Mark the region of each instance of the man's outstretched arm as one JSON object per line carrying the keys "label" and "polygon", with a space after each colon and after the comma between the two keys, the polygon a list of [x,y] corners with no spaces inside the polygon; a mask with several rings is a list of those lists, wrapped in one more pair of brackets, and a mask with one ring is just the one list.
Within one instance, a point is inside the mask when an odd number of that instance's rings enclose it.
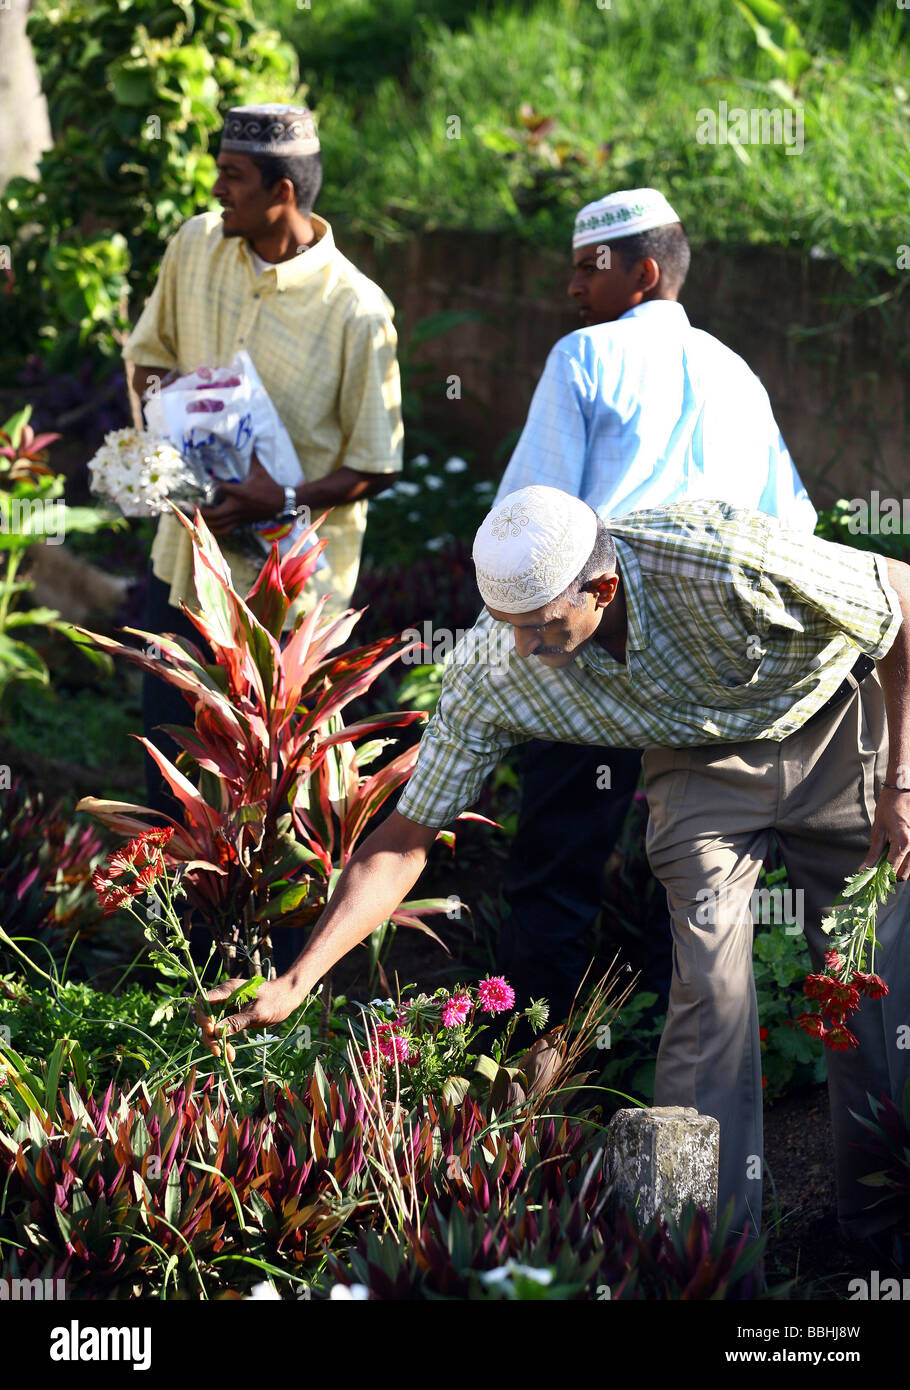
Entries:
{"label": "man's outstretched arm", "polygon": [[[406,897],[425,866],[428,853],[436,837],[438,829],[413,822],[395,811],[362,843],[339,878],[332,897],[305,949],[285,974],[260,986],[256,999],[242,1006],[242,1011],[217,1022],[197,1010],[204,1044],[219,1056],[218,1033],[229,1035],[245,1029],[281,1022],[293,1012],[334,964],[364,939],[394,911]],[[208,993],[208,1000],[215,1003],[227,997],[243,980],[237,979],[225,982]],[[234,1049],[228,1047],[229,1060]]]}
{"label": "man's outstretched arm", "polygon": [[876,805],[869,851],[862,868],[870,867],[876,863],[887,842],[889,846],[888,857],[899,880],[910,878],[910,565],[889,559],[887,563],[889,580],[898,597],[903,615],[903,622],[889,651],[876,665],[883,691],[889,736],[889,755],[885,781],[888,785],[881,792]]}

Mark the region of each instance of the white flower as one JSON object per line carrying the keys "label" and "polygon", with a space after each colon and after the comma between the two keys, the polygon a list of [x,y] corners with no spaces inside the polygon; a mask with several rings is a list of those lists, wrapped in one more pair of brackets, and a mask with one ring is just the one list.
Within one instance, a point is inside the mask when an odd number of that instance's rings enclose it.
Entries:
{"label": "white flower", "polygon": [[394,492],[401,496],[412,497],[417,496],[420,490],[419,484],[404,480],[400,480],[393,485]]}
{"label": "white flower", "polygon": [[537,1269],[516,1263],[510,1257],[504,1265],[492,1270],[479,1272],[478,1277],[481,1281],[489,1286],[500,1285],[512,1280],[516,1274],[544,1286],[549,1285],[553,1279],[553,1272],[548,1269]]}
{"label": "white flower", "polygon": [[431,490],[438,490],[444,486],[444,480],[436,475],[430,474],[426,474],[423,480],[426,487]]}
{"label": "white flower", "polygon": [[124,429],[110,432],[88,465],[91,490],[111,501],[127,516],[157,515],[165,509],[165,499],[182,493],[200,493],[199,479],[181,455],[167,441],[158,439],[144,431]]}
{"label": "white flower", "polygon": [[473,485],[476,493],[483,494],[489,493],[494,490],[494,485],[491,481],[484,480]]}
{"label": "white flower", "polygon": [[448,533],[440,536],[433,537],[427,540],[425,544],[425,548],[434,552],[441,550],[451,537]]}
{"label": "white flower", "polygon": [[369,1301],[369,1289],[365,1285],[355,1283],[349,1286],[337,1284],[333,1285],[329,1296],[331,1301]]}
{"label": "white flower", "polygon": [[459,457],[452,457],[444,465],[444,471],[452,474],[464,472],[468,469],[468,465],[465,460]]}
{"label": "white flower", "polygon": [[281,1301],[281,1297],[274,1285],[268,1281],[264,1281],[252,1286],[250,1293],[246,1297],[247,1300],[261,1301]]}
{"label": "white flower", "polygon": [[430,463],[430,459],[428,455],[423,452],[412,459],[412,466],[422,468],[426,467]]}

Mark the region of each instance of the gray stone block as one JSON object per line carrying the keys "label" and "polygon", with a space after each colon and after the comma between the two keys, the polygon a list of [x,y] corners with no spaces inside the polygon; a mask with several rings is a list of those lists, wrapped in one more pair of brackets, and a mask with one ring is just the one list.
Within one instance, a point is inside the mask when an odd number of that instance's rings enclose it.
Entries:
{"label": "gray stone block", "polygon": [[669,1212],[678,1217],[685,1203],[691,1201],[705,1206],[713,1224],[716,1220],[719,1126],[718,1120],[688,1107],[652,1107],[645,1109],[623,1109],[614,1115],[608,1127],[606,1144],[608,1171],[619,1201],[635,1213],[639,1224],[644,1224],[656,1214]]}

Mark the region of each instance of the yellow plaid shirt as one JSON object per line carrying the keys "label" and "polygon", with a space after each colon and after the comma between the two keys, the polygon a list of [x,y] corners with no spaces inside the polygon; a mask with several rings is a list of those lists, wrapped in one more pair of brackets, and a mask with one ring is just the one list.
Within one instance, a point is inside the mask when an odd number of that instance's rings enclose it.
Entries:
{"label": "yellow plaid shirt", "polygon": [[[156,286],[126,344],[123,357],[137,364],[187,373],[203,365],[227,365],[239,349],[246,348],[294,444],[306,480],[313,482],[343,465],[366,473],[394,473],[402,467],[403,424],[392,305],[380,288],[363,275],[337,250],[330,225],[315,215],[311,218],[318,240],[309,249],[256,275],[245,238],[223,236],[219,213],[198,215],[183,225],[166,249]],[[308,585],[306,604],[328,593],[332,611],[346,608],[356,583],[367,510],[366,500],[335,508],[318,530],[328,541],[326,564]],[[192,553],[188,533],[168,514],[160,520],[152,552],[153,573],[171,586],[170,603],[193,602]],[[242,595],[256,581],[257,562],[231,550],[229,537],[223,547],[236,588]]]}
{"label": "yellow plaid shirt", "polygon": [[763,513],[706,500],[644,510],[607,523],[615,542],[627,609],[628,630],[625,665],[590,640],[566,668],[554,668],[516,655],[512,627],[483,613],[449,657],[436,712],[423,734],[416,766],[397,808],[407,819],[442,827],[475,801],[484,779],[509,746],[529,739],[635,748],[676,747],[767,739],[779,741],[802,726],[835,692],[861,651],[878,660],[888,652],[902,623],[901,609],[882,556],[823,541],[802,531],[786,530]]}

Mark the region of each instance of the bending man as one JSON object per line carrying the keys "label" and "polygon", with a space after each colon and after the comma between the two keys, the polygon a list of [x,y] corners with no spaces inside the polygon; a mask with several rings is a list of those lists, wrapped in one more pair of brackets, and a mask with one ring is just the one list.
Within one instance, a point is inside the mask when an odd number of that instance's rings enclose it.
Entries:
{"label": "bending man", "polygon": [[[771,832],[779,842],[792,887],[803,894],[805,932],[815,969],[823,965],[822,915],[859,862],[874,863],[885,846],[902,885],[879,914],[877,966],[892,988],[888,998],[865,998],[853,1025],[859,1047],[828,1055],[839,1217],[846,1234],[865,1238],[890,1227],[899,1215],[883,1204],[870,1214],[863,1160],[851,1146],[866,1134],[849,1112],[866,1110],[866,1091],[899,1100],[910,1065],[898,1042],[910,1011],[910,937],[898,929],[910,864],[910,803],[900,790],[910,761],[910,699],[907,694],[910,567],[787,529],[760,513],[706,500],[640,512],[607,527],[586,503],[554,488],[531,486],[497,503],[476,534],[474,557],[485,612],[449,659],[437,712],[423,735],[418,762],[396,811],[366,840],[344,872],[313,937],[292,968],[222,1025],[228,1033],[285,1019],[330,967],[390,914],[414,885],[438,830],[471,804],[505,748],[529,738],[641,748],[650,815],[647,847],[653,870],[667,890],[675,947],[669,1012],[658,1055],[655,1103],[692,1106],[720,1121],[719,1206],[734,1198],[736,1229],[758,1229],[761,1207],[762,1087],[750,901]],[[217,1048],[214,1026],[204,1022],[205,1041]],[[717,908],[705,915],[705,889]]]}

